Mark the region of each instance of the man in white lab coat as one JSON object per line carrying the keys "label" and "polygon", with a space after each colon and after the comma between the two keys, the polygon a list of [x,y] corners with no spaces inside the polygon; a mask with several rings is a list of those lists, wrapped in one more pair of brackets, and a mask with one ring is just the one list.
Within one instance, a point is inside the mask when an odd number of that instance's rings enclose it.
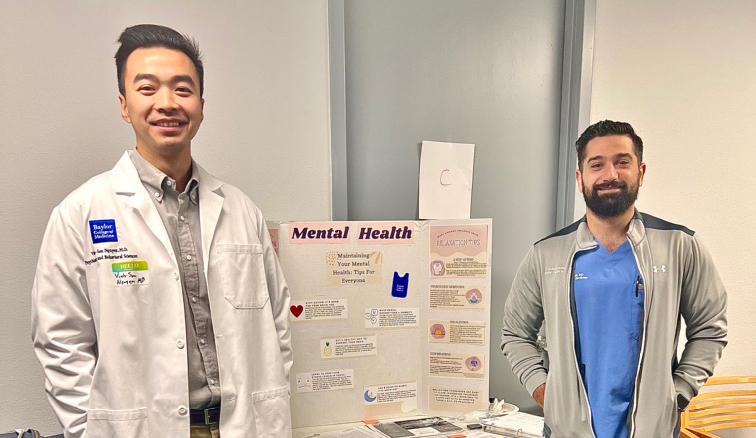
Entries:
{"label": "man in white lab coat", "polygon": [[135,129],[136,149],[125,152],[113,169],[89,180],[64,199],[53,211],[42,243],[32,294],[32,327],[35,352],[44,369],[49,400],[68,437],[116,438],[127,437],[290,437],[289,378],[292,359],[288,321],[289,293],[260,210],[239,190],[214,178],[191,159],[191,142],[203,119],[203,66],[195,41],[169,28],[155,25],[136,25],[123,31],[116,59],[122,118]]}

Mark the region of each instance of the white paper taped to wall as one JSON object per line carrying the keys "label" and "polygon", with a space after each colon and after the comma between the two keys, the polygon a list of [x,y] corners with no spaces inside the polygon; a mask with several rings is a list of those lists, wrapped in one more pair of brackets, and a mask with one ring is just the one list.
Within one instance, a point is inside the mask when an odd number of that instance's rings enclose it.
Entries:
{"label": "white paper taped to wall", "polygon": [[419,180],[419,215],[421,219],[470,219],[470,212],[472,185],[473,180],[474,144],[450,143],[430,141],[422,141],[422,147]]}

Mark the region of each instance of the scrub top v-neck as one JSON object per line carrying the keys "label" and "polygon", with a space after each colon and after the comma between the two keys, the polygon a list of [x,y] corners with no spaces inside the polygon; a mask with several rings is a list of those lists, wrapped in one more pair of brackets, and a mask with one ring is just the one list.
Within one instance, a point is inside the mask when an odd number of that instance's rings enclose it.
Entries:
{"label": "scrub top v-neck", "polygon": [[578,342],[577,349],[581,375],[587,392],[596,438],[625,438],[629,435],[628,417],[633,395],[640,352],[645,293],[642,280],[630,242],[626,242],[613,252],[609,252],[600,244],[594,250],[580,254],[576,257],[574,268],[573,290]]}

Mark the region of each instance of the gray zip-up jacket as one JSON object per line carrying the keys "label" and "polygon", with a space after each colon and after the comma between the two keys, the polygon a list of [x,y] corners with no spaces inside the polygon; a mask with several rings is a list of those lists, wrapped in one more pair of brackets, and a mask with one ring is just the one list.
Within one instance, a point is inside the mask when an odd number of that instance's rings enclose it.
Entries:
{"label": "gray zip-up jacket", "polygon": [[[627,233],[645,285],[645,300],[640,355],[633,402],[628,420],[630,437],[645,438],[670,437],[677,432],[679,413],[711,375],[726,343],[726,292],[710,256],[691,230],[636,211]],[[501,346],[515,374],[530,394],[541,384],[546,383],[544,408],[546,437],[593,437],[590,406],[577,364],[574,301],[572,283],[575,255],[598,246],[583,219],[534,244],[518,270],[505,306]],[[548,370],[535,342],[543,321],[549,360]],[[685,320],[687,342],[679,361],[676,353],[682,316]]]}

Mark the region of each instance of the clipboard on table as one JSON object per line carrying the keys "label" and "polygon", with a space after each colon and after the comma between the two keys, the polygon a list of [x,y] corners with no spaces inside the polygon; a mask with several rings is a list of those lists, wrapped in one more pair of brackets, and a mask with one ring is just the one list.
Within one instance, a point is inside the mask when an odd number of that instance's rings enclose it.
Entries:
{"label": "clipboard on table", "polygon": [[544,422],[543,418],[533,415],[521,412],[515,412],[504,416],[489,418],[481,422],[484,431],[512,438],[540,438],[543,436]]}

